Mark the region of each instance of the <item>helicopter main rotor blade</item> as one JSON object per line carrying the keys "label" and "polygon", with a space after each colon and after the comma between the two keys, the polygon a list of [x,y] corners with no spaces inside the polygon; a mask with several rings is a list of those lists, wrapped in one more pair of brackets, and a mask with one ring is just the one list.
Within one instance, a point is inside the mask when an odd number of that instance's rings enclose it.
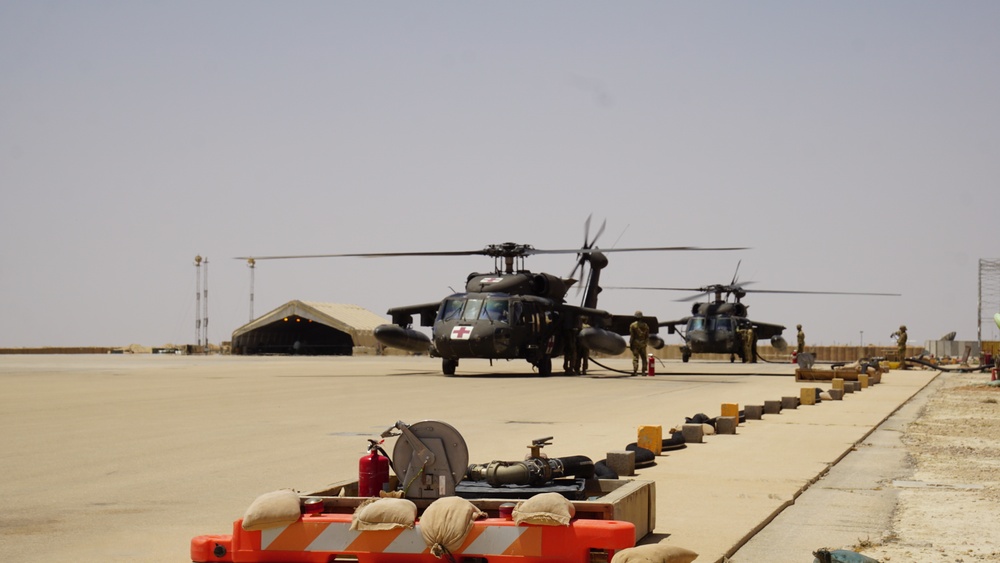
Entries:
{"label": "helicopter main rotor blade", "polygon": [[749,247],[704,247],[682,246],[669,246],[667,247],[645,247],[623,248],[590,248],[568,249],[532,249],[527,253],[532,254],[574,254],[595,253],[624,252],[665,251],[724,251],[745,250]]}
{"label": "helicopter main rotor blade", "polygon": [[[436,256],[458,256],[481,255],[496,257],[520,257],[541,254],[584,254],[614,252],[671,251],[710,251],[745,250],[745,247],[710,247],[712,248],[682,246],[621,248],[601,249],[588,247],[571,249],[536,249],[530,246],[512,243],[505,243],[496,245],[489,245],[482,249],[472,250],[443,251],[395,252],[318,254],[302,255],[245,256],[234,258],[240,260],[247,260],[251,258],[259,260],[298,259],[354,257],[370,258],[375,257]],[[603,225],[598,234],[605,229]]]}
{"label": "helicopter main rotor blade", "polygon": [[324,258],[355,257],[394,257],[417,256],[453,256],[484,255],[488,253],[484,250],[476,250],[472,251],[448,251],[426,252],[395,252],[373,253],[353,253],[331,254],[295,255],[258,256],[246,257],[236,257],[236,259],[245,260],[252,258],[256,260],[301,259]]}
{"label": "helicopter main rotor blade", "polygon": [[851,295],[874,296],[900,296],[903,294],[895,293],[865,292],[844,292],[820,291],[779,290],[748,289],[744,292],[751,293],[764,293],[787,294],[806,294],[829,295]]}
{"label": "helicopter main rotor blade", "polygon": [[[798,294],[831,295],[851,295],[874,296],[902,296],[898,293],[860,292],[805,291],[797,290],[777,290],[755,289],[745,289],[741,286],[755,282],[744,282],[738,287],[734,288],[726,286],[720,287],[721,291],[730,291],[738,289],[746,293]],[[697,296],[677,300],[680,301],[690,301],[698,298],[703,294],[711,294],[717,289],[713,287],[705,288],[685,288],[663,287],[631,286],[607,286],[603,289],[630,290],[680,291],[698,292]]]}

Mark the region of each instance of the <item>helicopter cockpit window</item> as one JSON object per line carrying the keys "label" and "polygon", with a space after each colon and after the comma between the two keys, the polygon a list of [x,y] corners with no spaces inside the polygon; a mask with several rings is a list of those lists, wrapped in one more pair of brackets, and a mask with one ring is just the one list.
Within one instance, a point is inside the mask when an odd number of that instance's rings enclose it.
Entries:
{"label": "helicopter cockpit window", "polygon": [[459,318],[464,304],[464,300],[458,299],[448,299],[443,303],[437,320],[444,321],[451,320]]}
{"label": "helicopter cockpit window", "polygon": [[468,299],[462,316],[462,321],[474,321],[478,319],[483,305],[483,299]]}
{"label": "helicopter cockpit window", "polygon": [[715,330],[726,330],[730,331],[733,329],[731,319],[727,318],[720,318],[716,319],[715,326]]}
{"label": "helicopter cockpit window", "polygon": [[689,320],[688,326],[688,330],[705,330],[705,319],[700,317],[696,317],[698,318],[693,318]]}
{"label": "helicopter cockpit window", "polygon": [[481,319],[499,322],[507,322],[508,318],[508,301],[505,299],[487,299],[482,309],[479,318]]}

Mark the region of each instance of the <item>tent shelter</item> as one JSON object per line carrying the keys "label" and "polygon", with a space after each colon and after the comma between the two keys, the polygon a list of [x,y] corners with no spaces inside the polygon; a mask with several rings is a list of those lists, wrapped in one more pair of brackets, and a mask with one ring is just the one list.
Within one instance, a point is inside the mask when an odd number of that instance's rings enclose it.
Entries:
{"label": "tent shelter", "polygon": [[373,332],[376,326],[386,323],[386,319],[355,305],[309,302],[293,300],[267,313],[234,331],[232,335],[232,353],[238,355],[271,354],[328,355],[352,355],[355,347],[377,347]]}

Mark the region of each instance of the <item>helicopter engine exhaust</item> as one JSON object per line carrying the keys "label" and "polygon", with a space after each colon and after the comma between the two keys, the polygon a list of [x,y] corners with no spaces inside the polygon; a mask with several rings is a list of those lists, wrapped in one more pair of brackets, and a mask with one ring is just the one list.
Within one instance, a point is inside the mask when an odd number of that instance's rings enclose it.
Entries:
{"label": "helicopter engine exhaust", "polygon": [[411,328],[406,328],[393,324],[384,324],[376,327],[373,332],[377,341],[386,346],[397,348],[413,352],[423,353],[428,351],[431,345],[430,337],[424,333]]}
{"label": "helicopter engine exhaust", "polygon": [[648,339],[648,345],[652,348],[658,350],[662,349],[665,345],[665,341],[657,334],[649,334]]}
{"label": "helicopter engine exhaust", "polygon": [[617,333],[594,327],[588,327],[581,330],[579,334],[579,340],[586,348],[610,355],[617,355],[623,353],[627,347],[626,343],[623,337]]}
{"label": "helicopter engine exhaust", "polygon": [[773,347],[780,352],[786,351],[788,346],[786,340],[780,335],[776,335],[771,337],[770,341],[772,346]]}
{"label": "helicopter engine exhaust", "polygon": [[550,274],[543,273],[533,274],[532,281],[532,285],[537,294],[544,297],[555,299],[560,299],[564,297],[568,288],[567,284],[561,279]]}

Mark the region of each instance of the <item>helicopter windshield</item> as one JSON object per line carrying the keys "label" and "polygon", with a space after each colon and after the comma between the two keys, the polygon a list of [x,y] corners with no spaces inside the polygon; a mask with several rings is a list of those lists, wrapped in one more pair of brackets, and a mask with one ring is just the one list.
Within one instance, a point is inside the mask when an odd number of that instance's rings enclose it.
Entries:
{"label": "helicopter windshield", "polygon": [[732,320],[729,318],[719,318],[715,319],[714,326],[714,330],[721,330],[732,331]]}
{"label": "helicopter windshield", "polygon": [[442,305],[438,317],[438,321],[445,321],[460,318],[464,303],[464,299],[446,299]]}
{"label": "helicopter windshield", "polygon": [[487,320],[498,322],[508,322],[510,303],[508,299],[490,298],[486,299],[478,298],[449,298],[442,303],[437,316],[438,321],[460,320],[464,321]]}
{"label": "helicopter windshield", "polygon": [[688,326],[688,330],[705,330],[705,318],[701,317],[697,317],[689,320]]}
{"label": "helicopter windshield", "polygon": [[508,300],[504,299],[495,299],[491,298],[486,300],[485,304],[482,308],[479,318],[492,321],[507,322],[508,318]]}
{"label": "helicopter windshield", "polygon": [[483,305],[483,299],[467,299],[465,307],[461,319],[464,321],[473,321],[478,319]]}

